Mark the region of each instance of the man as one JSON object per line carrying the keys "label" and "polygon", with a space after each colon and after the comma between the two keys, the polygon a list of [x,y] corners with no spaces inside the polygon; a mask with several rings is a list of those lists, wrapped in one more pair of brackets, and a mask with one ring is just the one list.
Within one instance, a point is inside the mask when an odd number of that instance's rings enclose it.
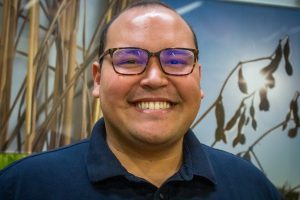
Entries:
{"label": "man", "polygon": [[200,87],[201,67],[198,61],[197,41],[190,27],[175,11],[165,5],[155,1],[144,1],[131,6],[112,21],[104,31],[101,42],[99,62],[93,62],[94,89],[93,95],[100,98],[103,117],[95,126],[90,139],[56,150],[32,156],[16,163],[2,171],[0,175],[0,199],[101,199],[105,200],[118,199],[181,199],[269,199],[281,199],[277,191],[261,172],[254,167],[250,163],[232,155],[206,146],[199,143],[194,134],[189,128],[197,114],[203,93]]}

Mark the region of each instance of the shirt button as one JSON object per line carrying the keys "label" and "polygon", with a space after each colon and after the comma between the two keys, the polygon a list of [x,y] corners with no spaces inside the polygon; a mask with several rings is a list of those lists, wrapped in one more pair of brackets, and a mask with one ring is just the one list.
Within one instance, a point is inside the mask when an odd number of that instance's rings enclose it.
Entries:
{"label": "shirt button", "polygon": [[160,198],[160,199],[164,199],[164,195],[161,193],[159,194]]}

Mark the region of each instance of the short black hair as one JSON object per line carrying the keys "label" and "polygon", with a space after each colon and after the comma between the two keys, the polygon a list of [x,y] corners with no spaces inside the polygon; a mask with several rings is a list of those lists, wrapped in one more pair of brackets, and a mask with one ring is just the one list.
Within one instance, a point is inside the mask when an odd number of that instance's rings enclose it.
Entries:
{"label": "short black hair", "polygon": [[[105,49],[107,37],[107,33],[109,28],[114,21],[123,13],[126,11],[131,9],[132,8],[138,7],[157,6],[161,6],[171,10],[177,13],[176,10],[175,10],[166,4],[157,0],[141,0],[137,1],[133,2],[135,3],[130,4],[121,12],[113,17],[110,21],[110,22],[105,25],[102,31],[100,38],[100,42],[98,52],[98,56],[101,56],[103,53]],[[198,49],[198,44],[196,35],[193,29],[190,24],[185,21],[189,27],[193,35],[193,38],[196,49]],[[102,60],[99,61],[102,62]]]}

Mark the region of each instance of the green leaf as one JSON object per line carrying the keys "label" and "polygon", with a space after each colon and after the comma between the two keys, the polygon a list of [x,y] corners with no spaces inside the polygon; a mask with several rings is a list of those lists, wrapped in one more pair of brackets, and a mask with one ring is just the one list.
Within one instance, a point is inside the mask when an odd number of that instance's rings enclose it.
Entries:
{"label": "green leaf", "polygon": [[241,92],[245,94],[248,94],[247,84],[244,78],[243,72],[242,70],[242,66],[239,70],[238,75],[238,85]]}
{"label": "green leaf", "polygon": [[22,158],[26,156],[27,156],[27,154],[21,153],[0,153],[0,169],[1,169],[7,166],[13,162]]}

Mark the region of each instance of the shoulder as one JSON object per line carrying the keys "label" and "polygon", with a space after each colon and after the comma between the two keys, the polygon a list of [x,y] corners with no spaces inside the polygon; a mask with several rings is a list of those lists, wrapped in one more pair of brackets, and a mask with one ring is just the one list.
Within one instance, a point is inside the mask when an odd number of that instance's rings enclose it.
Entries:
{"label": "shoulder", "polygon": [[212,147],[206,146],[208,145],[201,144],[204,150],[209,157],[212,162],[222,162],[223,164],[227,162],[229,162],[232,164],[236,164],[234,163],[245,165],[249,167],[253,165],[250,161],[246,160],[245,159],[233,154],[223,150],[214,148]]}
{"label": "shoulder", "polygon": [[249,161],[245,159],[223,150],[213,148],[202,144],[202,146],[208,157],[215,171],[224,171],[224,170],[229,173],[234,172],[235,174],[240,172],[243,173],[247,172],[248,173],[244,175],[247,176],[247,174],[251,175],[264,176],[262,172],[257,168]]}
{"label": "shoulder", "polygon": [[79,162],[80,160],[84,159],[84,153],[87,148],[89,140],[82,140],[80,142],[53,150],[35,154],[33,154],[17,161],[0,171],[0,184],[5,177],[16,176],[20,175],[23,173],[41,173],[45,170],[49,171],[51,168],[56,170],[67,167],[75,162]]}
{"label": "shoulder", "polygon": [[[57,149],[32,155],[18,161],[10,165],[1,171],[0,172],[0,199],[34,199],[33,197],[41,196],[55,190],[55,188],[64,188],[73,182],[77,182],[80,180],[84,180],[85,174],[85,157],[88,146],[89,140],[84,140],[77,143]],[[23,198],[25,196],[28,198]]]}
{"label": "shoulder", "polygon": [[1,171],[0,175],[11,169],[15,167],[22,167],[23,165],[32,164],[37,164],[37,163],[42,161],[44,162],[49,161],[47,162],[56,161],[62,159],[72,159],[72,157],[68,157],[73,154],[78,156],[79,155],[87,148],[89,140],[86,139],[76,143],[63,147],[52,150],[34,154],[17,161],[3,170]]}
{"label": "shoulder", "polygon": [[219,188],[223,188],[221,190],[231,191],[236,192],[237,188],[240,193],[247,194],[255,199],[255,198],[266,199],[281,199],[277,189],[269,180],[261,170],[260,170],[249,161],[225,151],[217,149],[212,148],[202,144],[204,150],[208,157],[215,174],[217,180],[217,184]]}
{"label": "shoulder", "polygon": [[227,182],[236,179],[234,178],[241,180],[245,180],[247,176],[251,177],[255,177],[259,178],[264,177],[264,174],[258,169],[249,161],[237,156],[223,150],[213,148],[201,143],[195,136],[193,132],[189,132],[185,140],[186,145],[191,152],[192,152],[192,156],[195,164],[195,167],[199,168],[203,167],[203,161],[208,162],[208,164],[217,177],[223,180],[227,180],[224,178],[228,177]]}

